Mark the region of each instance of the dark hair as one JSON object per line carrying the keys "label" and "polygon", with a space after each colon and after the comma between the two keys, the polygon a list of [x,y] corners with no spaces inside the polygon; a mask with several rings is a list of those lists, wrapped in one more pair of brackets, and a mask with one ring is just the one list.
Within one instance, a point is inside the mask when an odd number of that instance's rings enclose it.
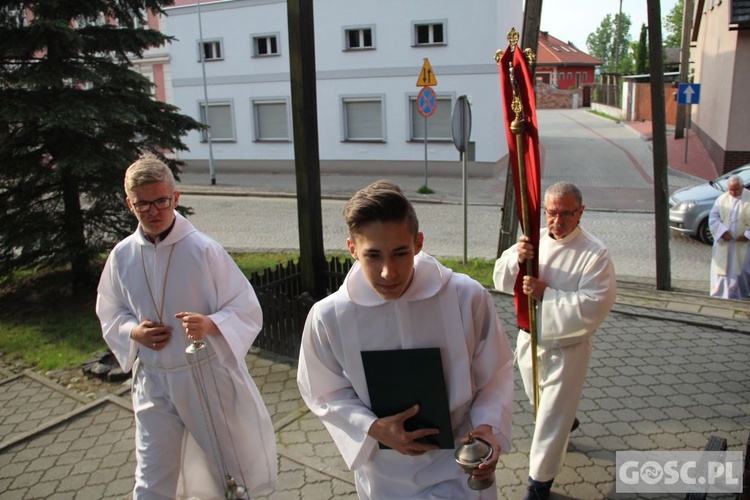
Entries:
{"label": "dark hair", "polygon": [[388,180],[379,180],[356,192],[346,205],[343,212],[351,237],[361,233],[362,228],[372,222],[395,222],[408,221],[411,232],[416,236],[419,230],[419,225],[415,210],[398,185]]}

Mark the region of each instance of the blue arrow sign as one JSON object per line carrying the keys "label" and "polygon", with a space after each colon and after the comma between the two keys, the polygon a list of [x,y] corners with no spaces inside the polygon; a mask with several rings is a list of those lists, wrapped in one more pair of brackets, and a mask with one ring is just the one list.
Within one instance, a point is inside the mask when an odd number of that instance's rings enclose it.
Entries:
{"label": "blue arrow sign", "polygon": [[680,83],[678,90],[678,104],[698,104],[700,96],[700,84],[696,84]]}

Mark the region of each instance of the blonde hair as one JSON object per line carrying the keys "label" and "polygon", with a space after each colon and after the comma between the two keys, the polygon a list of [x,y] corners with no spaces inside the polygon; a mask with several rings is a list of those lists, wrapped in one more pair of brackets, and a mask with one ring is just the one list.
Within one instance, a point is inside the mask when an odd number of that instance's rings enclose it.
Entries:
{"label": "blonde hair", "polygon": [[175,180],[173,174],[167,165],[154,155],[150,153],[146,153],[128,167],[125,174],[124,188],[127,194],[132,194],[133,189],[148,184],[160,182],[166,182],[173,192],[175,188]]}

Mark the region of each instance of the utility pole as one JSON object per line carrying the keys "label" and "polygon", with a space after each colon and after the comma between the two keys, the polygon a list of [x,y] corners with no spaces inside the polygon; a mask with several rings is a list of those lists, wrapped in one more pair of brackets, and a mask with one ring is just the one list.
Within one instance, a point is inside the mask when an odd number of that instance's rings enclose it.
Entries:
{"label": "utility pole", "polygon": [[[693,22],[693,0],[684,0],[683,9],[683,16],[681,46],[680,59],[680,68],[679,83],[688,83],[689,71],[689,62],[691,33]],[[689,106],[684,104],[678,104],[676,116],[675,131],[675,139],[683,139],[686,120],[686,114],[689,110]]]}
{"label": "utility pole", "polygon": [[669,247],[668,190],[668,163],[666,137],[666,118],[664,88],[663,54],[660,0],[647,0],[648,14],[649,57],[653,140],[652,146],[654,177],[655,233],[656,253],[656,268],[657,290],[671,290],[671,260]]}
{"label": "utility pole", "polygon": [[290,71],[295,161],[300,252],[300,268],[302,276],[302,288],[316,299],[322,298],[326,292],[326,264],[323,241],[319,153],[317,115],[316,78],[315,58],[313,0],[287,0],[287,6],[289,37]]}
{"label": "utility pole", "polygon": [[[507,169],[504,200],[501,215],[501,223],[497,254],[497,258],[508,248],[516,243],[516,237],[519,226],[511,164],[509,160]],[[521,43],[518,45],[518,49],[532,48],[535,54],[537,53],[542,6],[543,0],[526,0],[525,4]],[[530,67],[532,80],[534,82],[535,64]]]}
{"label": "utility pole", "polygon": [[620,31],[622,16],[622,0],[619,0],[619,12],[616,21],[616,25],[614,45],[615,58],[615,62],[614,69],[613,73],[619,75],[619,51]]}
{"label": "utility pole", "polygon": [[615,38],[614,42],[615,62],[613,74],[615,75],[614,100],[615,105],[619,108],[622,105],[620,97],[620,81],[619,56],[620,46],[619,48],[622,18],[622,0],[619,0],[619,10],[616,22]]}

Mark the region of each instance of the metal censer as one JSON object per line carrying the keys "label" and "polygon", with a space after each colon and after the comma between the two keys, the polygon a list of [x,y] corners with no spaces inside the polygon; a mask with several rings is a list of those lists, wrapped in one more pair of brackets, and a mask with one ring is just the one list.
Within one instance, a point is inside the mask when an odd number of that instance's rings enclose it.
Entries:
{"label": "metal censer", "polygon": [[482,439],[473,437],[469,432],[469,441],[457,448],[454,454],[454,459],[465,472],[470,475],[467,481],[468,486],[474,490],[483,490],[488,488],[494,484],[494,477],[492,476],[484,480],[477,480],[470,476],[479,465],[489,462],[493,455],[493,450],[489,443]]}

